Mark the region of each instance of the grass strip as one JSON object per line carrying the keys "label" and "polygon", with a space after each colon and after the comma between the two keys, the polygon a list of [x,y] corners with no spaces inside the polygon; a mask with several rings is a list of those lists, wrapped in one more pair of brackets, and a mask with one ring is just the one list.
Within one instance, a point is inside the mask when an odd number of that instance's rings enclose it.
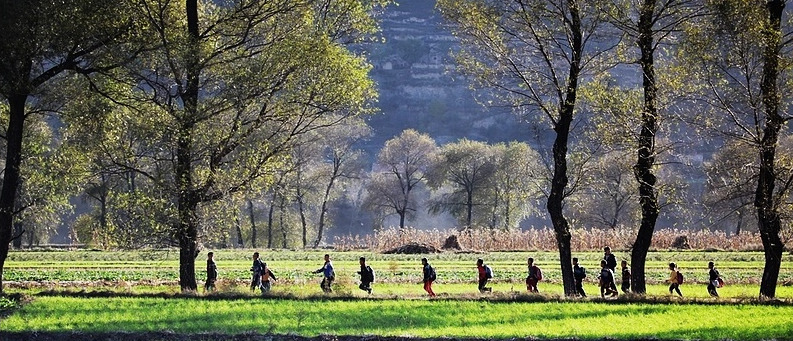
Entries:
{"label": "grass strip", "polygon": [[740,304],[730,305],[670,304],[579,302],[495,302],[475,300],[331,300],[251,299],[203,300],[185,298],[128,297],[87,298],[41,296],[0,323],[0,331],[11,332],[35,331],[56,332],[74,331],[91,333],[120,331],[139,332],[172,331],[178,333],[196,333],[217,332],[229,335],[250,332],[314,336],[322,334],[339,335],[378,335],[382,336],[508,338],[518,337],[599,339],[605,337],[620,339],[652,338],[717,340],[726,339],[755,340],[793,338],[793,329],[790,318],[793,314],[793,306]]}

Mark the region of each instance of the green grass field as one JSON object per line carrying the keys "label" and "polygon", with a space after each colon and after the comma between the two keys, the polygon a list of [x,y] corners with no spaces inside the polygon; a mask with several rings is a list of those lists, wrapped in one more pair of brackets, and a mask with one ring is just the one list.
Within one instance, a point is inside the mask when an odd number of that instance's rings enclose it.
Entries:
{"label": "green grass field", "polygon": [[[564,298],[556,252],[508,252],[477,254],[446,253],[427,256],[440,275],[434,287],[440,299],[427,299],[420,284],[422,255],[386,255],[367,252],[331,252],[337,272],[333,295],[320,294],[318,275],[311,272],[321,266],[323,251],[262,251],[262,257],[280,277],[269,296],[262,298],[248,289],[251,250],[215,250],[220,273],[217,292],[207,296],[202,289],[193,297],[178,295],[178,253],[171,251],[135,251],[129,252],[63,251],[11,252],[5,274],[7,293],[27,295],[31,300],[0,321],[0,340],[3,332],[148,332],[169,330],[178,333],[217,332],[227,334],[251,332],[312,336],[323,334],[432,337],[537,338],[698,339],[708,340],[725,339],[740,340],[793,339],[793,256],[785,254],[776,296],[784,301],[778,305],[755,304],[764,256],[757,252],[652,252],[648,258],[648,297],[622,296],[616,300]],[[540,283],[541,295],[525,294],[525,259],[530,256],[537,259],[547,279]],[[480,294],[476,291],[474,261],[481,257],[494,268],[493,294]],[[688,279],[681,288],[686,298],[670,297],[663,281],[667,276],[666,263],[676,261]],[[371,296],[357,288],[357,259],[365,255],[378,276]],[[709,298],[706,291],[707,262],[713,259],[729,285],[720,289],[721,299]],[[590,275],[584,287],[591,297],[599,296],[594,280],[601,253],[576,253]],[[197,260],[199,287],[203,283],[203,256]],[[9,309],[9,301],[2,301],[0,311]],[[617,253],[619,259],[628,257],[626,253]]]}
{"label": "green grass field", "polygon": [[321,334],[432,337],[473,337],[496,338],[531,337],[545,338],[558,337],[636,339],[643,338],[721,340],[793,339],[793,327],[791,323],[792,306],[665,304],[615,304],[584,302],[492,302],[472,300],[328,300],[250,299],[210,300],[182,298],[101,298],[37,297],[34,301],[2,322],[0,331],[64,331],[101,332],[116,331],[139,332],[166,330],[182,333],[219,332],[232,334],[253,331],[261,333],[290,334],[313,336]]}

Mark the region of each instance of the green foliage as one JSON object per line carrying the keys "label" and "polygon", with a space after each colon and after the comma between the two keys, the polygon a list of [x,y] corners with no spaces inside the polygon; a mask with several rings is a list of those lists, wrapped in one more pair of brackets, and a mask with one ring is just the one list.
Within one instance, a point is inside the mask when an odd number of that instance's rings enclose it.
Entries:
{"label": "green foliage", "polygon": [[388,140],[378,154],[377,163],[385,169],[374,174],[367,184],[367,195],[364,205],[366,207],[382,220],[386,216],[393,214],[399,214],[403,229],[405,220],[410,221],[415,217],[418,210],[420,201],[415,192],[424,186],[426,174],[438,148],[435,141],[429,136],[411,129],[404,131],[398,136]]}

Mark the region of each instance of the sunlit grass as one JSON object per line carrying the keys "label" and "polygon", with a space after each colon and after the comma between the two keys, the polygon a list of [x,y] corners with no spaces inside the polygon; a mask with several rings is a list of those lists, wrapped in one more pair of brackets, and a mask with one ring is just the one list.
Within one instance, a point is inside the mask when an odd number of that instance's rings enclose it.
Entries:
{"label": "sunlit grass", "polygon": [[174,298],[81,298],[40,296],[0,324],[0,331],[66,331],[99,332],[121,331],[138,332],[169,330],[181,333],[216,332],[228,333],[257,332],[313,336],[321,334],[438,337],[474,337],[489,338],[538,337],[619,338],[729,339],[752,340],[777,338],[786,339],[793,337],[793,328],[790,324],[793,306],[661,304],[616,304],[585,302],[505,303],[470,300],[334,300],[248,299],[214,300]]}
{"label": "sunlit grass", "polygon": [[[477,258],[483,258],[494,270],[500,280],[520,281],[526,275],[526,257],[534,257],[542,268],[547,282],[560,282],[561,273],[557,252],[499,252],[475,254],[462,253],[447,253],[427,255],[386,255],[364,251],[358,252],[331,252],[324,250],[296,251],[281,250],[261,251],[262,257],[278,275],[288,282],[299,283],[316,277],[311,272],[321,266],[323,253],[331,253],[337,274],[342,277],[354,277],[358,267],[358,257],[365,256],[376,272],[379,282],[415,282],[421,275],[420,259],[426,256],[438,271],[439,278],[446,282],[469,282],[474,280],[474,263]],[[4,277],[6,281],[172,281],[178,281],[178,253],[171,250],[152,250],[146,251],[112,252],[83,251],[11,252],[6,263]],[[703,283],[707,280],[707,261],[715,261],[726,281],[731,284],[757,284],[762,274],[763,256],[762,252],[716,252],[687,251],[683,252],[650,252],[646,268],[648,283],[661,283],[668,275],[667,264],[671,261],[677,262],[689,281]],[[239,281],[247,279],[250,274],[250,256],[253,250],[215,250],[221,280]],[[595,276],[602,253],[598,252],[585,252],[574,254],[589,271],[591,277]],[[793,282],[793,255],[785,254],[779,278],[780,283]],[[199,281],[205,276],[203,269],[203,260],[200,256],[195,263]],[[629,253],[619,250],[616,254],[619,259],[629,258]]]}

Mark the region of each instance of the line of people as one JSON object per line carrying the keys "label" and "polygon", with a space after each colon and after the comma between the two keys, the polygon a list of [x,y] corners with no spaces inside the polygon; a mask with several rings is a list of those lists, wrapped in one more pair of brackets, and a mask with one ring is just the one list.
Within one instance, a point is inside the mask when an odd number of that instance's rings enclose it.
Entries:
{"label": "line of people", "polygon": [[[617,297],[619,293],[616,286],[615,272],[617,264],[616,257],[608,246],[604,248],[604,256],[600,263],[601,269],[597,278],[601,297]],[[273,282],[278,279],[264,262],[259,259],[259,253],[255,252],[252,257],[253,263],[250,270],[252,274],[250,288],[253,292],[258,288],[262,294],[269,292]],[[335,271],[329,254],[325,254],[323,266],[313,272],[324,275],[320,285],[323,292],[332,293],[332,285],[335,280]],[[542,271],[530,256],[527,260],[527,276],[525,281],[528,292],[539,293],[538,284],[543,278]],[[374,271],[366,262],[365,257],[359,257],[360,271],[356,271],[360,278],[359,289],[371,294],[375,275]],[[476,262],[478,281],[478,290],[483,293],[492,292],[492,288],[487,287],[488,281],[494,277],[492,268],[480,258]],[[430,297],[436,296],[431,286],[437,278],[437,274],[426,258],[421,258],[423,276],[422,280],[424,289]],[[580,266],[578,258],[572,258],[572,267],[574,278],[576,294],[581,297],[587,297],[586,293],[583,288],[583,281],[587,276],[585,267]],[[682,297],[680,286],[684,281],[683,275],[674,262],[669,263],[670,276],[666,281],[669,285],[670,294],[676,293]],[[711,296],[718,297],[717,288],[722,287],[724,283],[712,260],[708,263],[709,273],[709,279],[707,289]],[[207,280],[205,286],[205,291],[214,291],[218,274],[212,251],[207,254]],[[621,289],[623,293],[630,293],[631,283],[631,271],[624,259],[621,263]]]}

